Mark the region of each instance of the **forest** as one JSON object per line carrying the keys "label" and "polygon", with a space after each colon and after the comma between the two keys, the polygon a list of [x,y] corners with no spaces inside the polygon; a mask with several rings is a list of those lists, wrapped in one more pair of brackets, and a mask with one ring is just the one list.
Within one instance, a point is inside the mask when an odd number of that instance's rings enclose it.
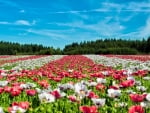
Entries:
{"label": "forest", "polygon": [[56,48],[48,46],[50,47],[47,47],[42,45],[32,44],[23,44],[8,42],[0,41],[0,55],[25,55],[25,54],[29,55],[33,55],[33,54],[37,55],[41,55],[60,54],[69,54],[67,55],[74,54],[150,54],[150,37],[146,38],[148,39],[138,40],[131,40],[113,39],[107,39],[103,40],[101,39],[94,41],[86,41],[78,43],[76,42],[73,43],[65,46],[64,49]]}

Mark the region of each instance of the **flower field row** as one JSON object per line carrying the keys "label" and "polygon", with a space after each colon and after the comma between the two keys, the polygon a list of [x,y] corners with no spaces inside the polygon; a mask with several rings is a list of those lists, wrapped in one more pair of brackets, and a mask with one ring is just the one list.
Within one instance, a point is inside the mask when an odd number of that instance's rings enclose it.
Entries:
{"label": "flower field row", "polygon": [[0,56],[0,59],[5,58],[11,57],[8,55],[2,55],[4,56]]}
{"label": "flower field row", "polygon": [[38,58],[42,57],[46,57],[43,55],[36,56],[38,55],[30,56],[26,56],[28,55],[24,56],[13,56],[8,58],[10,59],[5,58],[1,60],[0,61],[0,65],[3,65],[7,63],[11,63],[19,61],[28,60],[29,58],[29,60]]}
{"label": "flower field row", "polygon": [[9,60],[18,59],[19,58],[23,58],[31,56],[32,55],[16,55],[18,56],[14,55],[7,55],[5,56],[0,56],[0,61],[1,61],[5,60],[3,61]]}
{"label": "flower field row", "polygon": [[111,57],[115,57],[125,59],[137,60],[142,61],[146,61],[150,60],[150,55],[104,55],[102,56]]}
{"label": "flower field row", "polygon": [[85,56],[91,59],[96,63],[106,65],[104,66],[108,66],[118,69],[124,69],[129,71],[134,72],[138,70],[150,70],[150,60],[144,61],[146,62],[135,60],[127,59],[123,59],[114,57],[110,57],[95,55],[87,55]]}
{"label": "flower field row", "polygon": [[[53,56],[53,62],[52,60],[52,56],[40,58],[39,59],[22,61],[17,63],[16,66],[6,70],[4,68],[0,70],[0,96],[1,94],[0,103],[0,113],[64,113],[121,113],[150,113],[150,82],[149,84],[150,77],[150,73],[148,61],[142,62],[143,68],[139,67],[135,69],[135,65],[140,65],[141,62],[134,61],[122,60],[115,60],[107,57],[96,55],[88,55],[84,56],[78,55],[74,55],[70,56]],[[39,67],[37,68],[32,68],[31,66],[27,66],[31,64],[34,67]],[[42,63],[39,65],[40,61]]]}
{"label": "flower field row", "polygon": [[19,61],[21,60],[11,63],[7,63],[2,66],[1,65],[2,69],[9,69],[14,70],[18,71],[16,70],[30,69],[28,70],[34,69],[40,67],[49,62],[60,58],[64,56],[60,55],[49,55],[51,56],[46,56],[33,59],[29,59],[23,60]]}

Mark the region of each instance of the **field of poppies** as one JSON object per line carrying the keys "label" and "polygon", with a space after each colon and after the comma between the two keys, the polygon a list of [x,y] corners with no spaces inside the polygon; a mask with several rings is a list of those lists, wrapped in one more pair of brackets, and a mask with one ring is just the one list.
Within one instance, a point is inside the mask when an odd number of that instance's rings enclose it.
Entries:
{"label": "field of poppies", "polygon": [[20,56],[10,56],[0,56],[0,113],[150,113],[150,55],[87,55],[62,55],[38,56],[34,55]]}

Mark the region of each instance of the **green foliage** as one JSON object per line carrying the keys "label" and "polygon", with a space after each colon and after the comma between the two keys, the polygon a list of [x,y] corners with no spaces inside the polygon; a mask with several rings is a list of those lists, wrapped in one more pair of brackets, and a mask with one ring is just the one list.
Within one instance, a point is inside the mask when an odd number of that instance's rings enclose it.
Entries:
{"label": "green foliage", "polygon": [[38,54],[46,55],[55,54],[69,54],[67,55],[76,54],[150,54],[150,38],[149,36],[147,40],[143,39],[144,40],[130,40],[114,39],[110,39],[91,41],[86,41],[79,43],[73,43],[69,45],[66,45],[64,49],[62,50],[59,48],[56,49],[52,47],[45,47],[41,45],[33,44],[23,44],[6,42],[0,41],[0,55],[24,55],[29,54],[27,55]]}
{"label": "green foliage", "polygon": [[0,41],[0,55],[24,55],[29,54],[27,55],[38,54],[42,54],[46,55],[53,54],[57,54],[61,53],[61,50],[59,49],[55,49],[51,47],[45,47],[41,45],[33,44],[22,44],[22,45],[18,43],[13,43]]}
{"label": "green foliage", "polygon": [[146,40],[127,40],[117,39],[119,40],[115,39],[109,39],[101,40],[82,42],[80,44],[76,43],[73,43],[69,45],[66,45],[63,51],[65,55],[66,54],[149,54],[150,52],[150,37]]}

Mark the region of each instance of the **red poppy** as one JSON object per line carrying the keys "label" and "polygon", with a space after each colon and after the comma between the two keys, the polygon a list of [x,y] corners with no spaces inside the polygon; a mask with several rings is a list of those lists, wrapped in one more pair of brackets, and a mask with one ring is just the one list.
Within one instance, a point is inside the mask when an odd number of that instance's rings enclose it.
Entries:
{"label": "red poppy", "polygon": [[28,101],[24,101],[26,102],[21,102],[20,101],[19,106],[24,109],[28,109],[30,104]]}
{"label": "red poppy", "polygon": [[56,90],[50,93],[54,96],[55,96],[56,99],[61,98],[61,94]]}
{"label": "red poppy", "polygon": [[84,113],[99,113],[97,111],[97,107],[95,106],[80,106],[80,111]]}
{"label": "red poppy", "polygon": [[91,93],[90,91],[87,97],[90,98],[98,98],[99,96],[95,94],[95,93],[91,91]]}
{"label": "red poppy", "polygon": [[144,108],[143,110],[142,106],[138,105],[134,105],[136,106],[131,106],[128,111],[128,113],[144,113]]}
{"label": "red poppy", "polygon": [[141,94],[143,95],[137,94],[131,94],[129,95],[131,100],[134,102],[142,102],[144,100],[145,96],[146,95]]}
{"label": "red poppy", "polygon": [[15,87],[14,86],[11,90],[11,92],[10,92],[12,96],[18,96],[21,92],[21,90],[19,88]]}
{"label": "red poppy", "polygon": [[32,89],[28,89],[30,90],[26,90],[26,94],[30,96],[34,96],[36,94],[36,90]]}
{"label": "red poppy", "polygon": [[38,82],[42,87],[46,88],[50,85],[49,84],[46,80],[43,80]]}
{"label": "red poppy", "polygon": [[27,110],[29,107],[30,103],[26,101],[24,102],[13,102],[11,107],[8,107],[8,112],[10,113],[17,112],[18,109],[13,108],[13,106],[17,106],[23,108],[21,109]]}
{"label": "red poppy", "polygon": [[8,93],[11,92],[12,87],[6,86],[4,87],[4,91]]}
{"label": "red poppy", "polygon": [[119,86],[117,85],[115,86],[110,86],[109,89],[115,89],[115,90],[119,89]]}
{"label": "red poppy", "polygon": [[130,87],[134,86],[135,82],[134,80],[125,80],[127,81],[123,81],[123,82],[119,84],[123,87],[126,88],[126,87]]}
{"label": "red poppy", "polygon": [[102,91],[107,87],[102,84],[97,84],[96,87],[97,90],[102,90]]}
{"label": "red poppy", "polygon": [[5,88],[0,87],[0,94],[3,93],[4,89]]}
{"label": "red poppy", "polygon": [[72,102],[75,102],[80,103],[79,99],[78,101],[76,97],[77,96],[74,96],[70,95],[69,97],[68,95],[68,99]]}

